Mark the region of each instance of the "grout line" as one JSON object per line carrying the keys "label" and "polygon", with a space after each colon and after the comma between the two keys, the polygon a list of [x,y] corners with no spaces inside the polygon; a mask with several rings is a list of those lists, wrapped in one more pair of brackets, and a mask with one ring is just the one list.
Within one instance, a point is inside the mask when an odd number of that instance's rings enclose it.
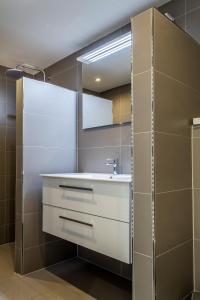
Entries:
{"label": "grout line", "polygon": [[191,190],[192,192],[192,187],[187,187],[189,188],[178,189],[165,191],[163,192],[156,192],[156,195],[164,194],[169,193],[177,192],[186,191],[190,191]]}
{"label": "grout line", "polygon": [[147,258],[150,258],[152,260],[154,258],[150,256],[136,251],[134,251],[135,254],[143,256]]}
{"label": "grout line", "polygon": [[[191,136],[187,135],[178,134],[169,132],[157,131],[153,131],[157,134],[167,135],[170,136],[181,137],[186,138],[190,140],[191,138]],[[190,129],[190,127],[187,128]]]}
{"label": "grout line", "polygon": [[134,192],[134,194],[145,195],[153,196],[152,195],[152,193],[151,192],[147,193],[143,192]]}
{"label": "grout line", "polygon": [[193,151],[194,153],[193,144],[193,140],[194,128],[192,125],[191,130],[191,148],[192,164],[192,220],[193,234],[192,232],[193,238],[193,285],[194,291],[196,287],[195,286],[196,279],[195,278],[195,254],[194,241],[195,243],[194,236],[194,216],[195,218],[194,211],[194,181],[193,170],[194,162],[194,158]]}
{"label": "grout line", "polygon": [[197,94],[199,95],[200,93],[200,91],[196,89],[185,83],[184,82],[177,79],[172,76],[171,76],[168,74],[163,72],[156,69],[155,68],[155,72],[164,76],[170,79],[175,81],[191,90],[192,90]]}
{"label": "grout line", "polygon": [[175,22],[177,19],[181,19],[180,18],[185,16],[186,13],[185,12],[175,17]]}
{"label": "grout line", "polygon": [[147,133],[151,134],[152,132],[152,130],[148,130],[150,131],[139,132],[135,132],[133,133],[134,137],[135,135],[144,134],[149,134]]}
{"label": "grout line", "polygon": [[189,299],[187,298],[191,295],[192,291],[191,292],[187,294],[187,295],[182,298],[182,300],[184,300]]}
{"label": "grout line", "polygon": [[96,146],[92,147],[82,147],[77,150],[89,150],[94,149],[92,150],[97,149],[106,149],[111,148],[109,149],[118,148],[120,149],[122,147],[131,147],[131,145],[121,145],[123,146],[118,145],[116,146],[108,146],[94,147]]}
{"label": "grout line", "polygon": [[162,256],[167,254],[179,248],[180,248],[189,243],[194,240],[192,239],[188,239],[190,240],[187,240],[177,245],[176,246],[169,249],[156,256],[156,258],[158,258],[162,257]]}
{"label": "grout line", "polygon": [[80,150],[91,150],[98,149],[96,150],[101,149],[105,149],[112,148],[110,149],[116,148],[131,147],[131,145],[120,145],[122,146],[118,145],[120,146],[105,146],[95,147],[97,146],[91,147],[82,147],[77,149]]}
{"label": "grout line", "polygon": [[133,80],[134,78],[134,77],[145,74],[146,73],[151,73],[151,68],[149,68],[149,69],[142,72],[141,72],[134,74],[133,75]]}
{"label": "grout line", "polygon": [[198,10],[200,10],[200,6],[197,7],[192,9],[186,10],[186,15],[190,14]]}
{"label": "grout line", "polygon": [[49,241],[48,242],[35,245],[27,247],[24,247],[24,244],[22,248],[25,250],[23,251],[30,250],[31,249],[40,247],[55,243],[56,243],[61,240],[62,241],[58,236],[55,240]]}
{"label": "grout line", "polygon": [[[7,167],[7,150],[6,152],[7,144],[7,118],[6,116],[5,128],[5,132],[4,143],[5,141],[4,150],[4,154],[5,160],[4,164],[5,172],[8,172],[6,171]],[[7,77],[5,80],[5,96],[4,94],[5,98],[5,114],[7,117],[7,90],[8,86],[7,81]],[[4,185],[4,192],[6,195],[6,191],[7,181],[5,176]],[[6,210],[6,206],[5,204],[4,211],[4,218],[6,218],[6,214],[7,214]],[[6,241],[6,232],[4,227],[4,237]],[[4,225],[5,227],[5,224]]]}

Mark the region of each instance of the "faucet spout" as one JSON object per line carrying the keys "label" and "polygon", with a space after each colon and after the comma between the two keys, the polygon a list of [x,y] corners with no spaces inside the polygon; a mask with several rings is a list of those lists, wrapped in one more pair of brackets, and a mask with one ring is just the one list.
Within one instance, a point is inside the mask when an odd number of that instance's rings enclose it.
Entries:
{"label": "faucet spout", "polygon": [[118,173],[119,162],[118,159],[107,159],[106,162],[107,167],[108,166],[112,166],[113,168],[113,175],[117,175]]}

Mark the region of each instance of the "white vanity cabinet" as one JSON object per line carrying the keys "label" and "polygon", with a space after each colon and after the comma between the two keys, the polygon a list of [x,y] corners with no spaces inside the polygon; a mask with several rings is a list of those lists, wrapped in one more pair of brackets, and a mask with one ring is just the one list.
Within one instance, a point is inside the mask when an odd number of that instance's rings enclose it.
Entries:
{"label": "white vanity cabinet", "polygon": [[67,175],[43,175],[43,231],[72,242],[126,263],[131,263],[131,211],[130,182],[126,181],[112,180],[104,180],[96,178],[74,178]]}

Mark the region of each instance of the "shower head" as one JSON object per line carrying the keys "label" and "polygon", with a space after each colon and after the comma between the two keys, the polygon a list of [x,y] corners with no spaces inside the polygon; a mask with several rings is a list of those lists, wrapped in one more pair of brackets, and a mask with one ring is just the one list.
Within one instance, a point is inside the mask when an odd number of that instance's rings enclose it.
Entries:
{"label": "shower head", "polygon": [[7,69],[6,72],[6,76],[17,80],[18,79],[20,79],[23,75],[23,71],[16,68],[10,68],[12,69]]}
{"label": "shower head", "polygon": [[25,71],[25,70],[29,70],[38,71],[42,73],[43,75],[44,81],[44,83],[46,78],[45,73],[46,72],[42,69],[41,68],[26,64],[19,64],[21,65],[17,65],[15,68],[7,69],[6,74],[6,76],[17,80],[18,79],[22,78]]}

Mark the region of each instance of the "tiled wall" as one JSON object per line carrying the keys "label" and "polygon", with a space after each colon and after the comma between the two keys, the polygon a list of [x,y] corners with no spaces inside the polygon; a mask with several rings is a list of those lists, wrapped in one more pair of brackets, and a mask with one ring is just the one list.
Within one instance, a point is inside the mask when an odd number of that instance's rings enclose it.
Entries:
{"label": "tiled wall", "polygon": [[[78,170],[81,172],[104,172],[108,173],[112,171],[112,167],[107,167],[105,162],[107,158],[119,158],[120,166],[120,171],[123,173],[130,173],[130,152],[130,124],[119,126],[114,126],[102,128],[98,128],[89,130],[81,130],[81,93],[79,98],[78,129],[77,136],[78,134]],[[58,62],[47,69],[47,76],[51,82],[61,86],[81,92],[82,88],[81,84],[82,74],[82,68],[81,63],[77,62],[76,58],[82,54],[95,48],[99,45],[128,31],[130,31],[130,24],[113,33],[70,56]]]}
{"label": "tiled wall", "polygon": [[[133,128],[134,132],[134,215],[134,230],[135,234],[134,249],[135,253],[134,258],[135,300],[147,300],[153,294],[152,299],[165,300],[175,300],[183,298],[193,290],[192,207],[192,166],[191,143],[191,126],[192,118],[199,115],[200,109],[200,79],[199,75],[200,65],[200,46],[181,30],[156,10],[150,10],[132,19],[133,33],[135,40],[135,46],[133,50],[133,108],[135,119]],[[144,276],[144,267],[146,271]]]}
{"label": "tiled wall", "polygon": [[[108,173],[112,172],[112,168],[106,166],[106,158],[119,158],[120,166],[120,171],[123,173],[130,173],[131,169],[131,128],[130,124],[119,126],[113,126],[82,131],[81,126],[81,114],[82,68],[81,63],[77,62],[76,58],[82,54],[95,48],[99,45],[128,31],[130,31],[130,24],[113,33],[70,56],[63,59],[50,67],[46,70],[47,74],[48,80],[53,83],[79,92],[79,99],[77,125],[78,130],[77,133],[78,140],[77,157],[78,166],[77,170],[81,172],[104,172]],[[85,259],[90,261],[124,277],[131,279],[132,273],[132,266],[114,260],[89,250],[82,247],[78,247],[78,255]]]}
{"label": "tiled wall", "polygon": [[15,116],[16,112],[15,87],[15,81],[6,78],[5,74],[6,68],[0,66],[0,244],[6,243],[14,241],[15,215],[14,217],[15,207],[15,153],[16,149],[15,142]]}
{"label": "tiled wall", "polygon": [[[155,10],[154,17],[154,97],[155,105],[154,116],[155,142],[155,214],[156,264],[157,299],[181,299],[192,291],[193,287],[193,253],[192,240],[193,236],[192,231],[192,181],[191,126],[192,118],[198,115],[200,111],[200,79],[199,75],[200,65],[200,45],[188,35]],[[176,286],[173,285],[176,280]]]}
{"label": "tiled wall", "polygon": [[152,173],[153,171],[151,150],[153,145],[152,142],[153,129],[152,124],[152,72],[151,74],[152,62],[151,58],[152,54],[152,10],[149,10],[131,19],[134,43],[133,52],[133,74],[132,78],[133,94],[133,149],[134,153],[133,172],[133,187],[134,197],[133,220],[134,225],[133,270],[133,292],[134,300],[150,300],[154,299],[154,274],[153,231],[153,200]]}
{"label": "tiled wall", "polygon": [[[193,138],[192,142],[193,146],[193,199],[193,211],[194,225],[193,229],[194,241],[194,290],[200,290],[200,257],[199,252],[200,246],[200,236],[199,232],[200,228],[199,219],[200,214],[199,205],[199,194],[198,190],[200,186],[198,182],[199,174],[199,140],[200,132],[198,128],[193,128]],[[175,22],[184,30],[188,33],[200,44],[200,0],[174,0],[167,4],[162,7],[161,10],[163,12],[169,11],[168,12],[175,17]],[[196,116],[200,116],[198,107],[196,111],[197,112]],[[197,79],[199,78],[199,74],[196,75]],[[185,207],[185,211],[189,208]],[[200,102],[200,96],[198,96]],[[180,199],[182,204],[182,199]],[[187,225],[187,223],[184,224]]]}
{"label": "tiled wall", "polygon": [[[194,287],[196,291],[200,291],[200,128],[196,127],[195,126],[192,130],[193,138],[192,142],[193,146],[193,211],[194,237],[194,263],[195,261],[194,268]],[[200,112],[199,115],[200,117]]]}
{"label": "tiled wall", "polygon": [[162,13],[169,12],[174,18],[175,16],[175,23],[180,26],[183,30],[189,33],[196,41],[200,43],[200,1],[198,0],[172,0],[172,1],[161,7],[160,10]]}
{"label": "tiled wall", "polygon": [[112,100],[112,104],[113,106],[112,110],[113,114],[113,123],[115,124],[119,124],[123,123],[130,122],[131,118],[131,84],[125,84],[127,85],[120,86],[104,92],[100,93],[100,95],[104,98]]}
{"label": "tiled wall", "polygon": [[24,78],[17,82],[17,186],[16,209],[16,271],[20,273],[27,273],[43,267],[77,255],[77,246],[69,242],[44,233],[42,230],[42,182],[41,173],[59,173],[74,172],[76,168],[76,95],[74,92],[65,90],[59,87],[38,81]]}

